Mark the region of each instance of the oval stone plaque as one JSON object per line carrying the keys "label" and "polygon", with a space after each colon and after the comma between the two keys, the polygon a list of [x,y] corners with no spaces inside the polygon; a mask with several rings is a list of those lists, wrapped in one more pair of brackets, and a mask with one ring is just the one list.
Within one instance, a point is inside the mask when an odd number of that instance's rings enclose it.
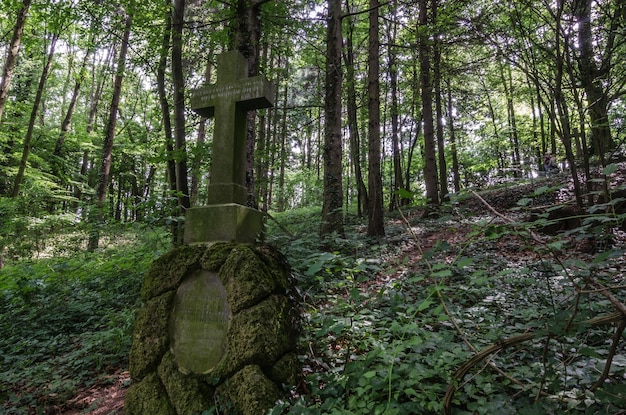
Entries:
{"label": "oval stone plaque", "polygon": [[228,323],[231,315],[225,289],[217,274],[204,270],[200,270],[188,277],[179,287],[174,299],[173,309],[170,318],[170,340],[171,348],[179,367],[182,371],[200,374],[208,372],[220,361],[226,351]]}

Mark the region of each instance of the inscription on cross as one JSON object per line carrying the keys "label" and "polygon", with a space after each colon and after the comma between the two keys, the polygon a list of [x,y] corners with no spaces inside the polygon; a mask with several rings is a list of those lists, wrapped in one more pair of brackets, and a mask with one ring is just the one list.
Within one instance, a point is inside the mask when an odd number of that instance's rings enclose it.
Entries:
{"label": "inscription on cross", "polygon": [[247,111],[273,106],[273,95],[271,85],[263,75],[248,78],[248,64],[244,56],[239,51],[229,51],[218,56],[217,67],[217,83],[191,91],[191,108],[200,115],[215,118],[213,145],[213,155],[211,171],[211,182],[208,189],[208,205],[231,203],[245,205],[247,200],[247,190],[245,185],[246,163],[246,127]]}

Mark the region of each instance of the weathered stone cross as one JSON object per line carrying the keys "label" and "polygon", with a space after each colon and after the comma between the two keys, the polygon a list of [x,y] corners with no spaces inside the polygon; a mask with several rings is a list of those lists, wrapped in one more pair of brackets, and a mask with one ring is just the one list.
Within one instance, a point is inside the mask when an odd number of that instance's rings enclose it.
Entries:
{"label": "weathered stone cross", "polygon": [[257,109],[271,107],[273,99],[271,86],[263,75],[248,78],[248,64],[243,55],[237,51],[229,51],[218,56],[217,75],[217,84],[208,86],[192,91],[191,100],[191,109],[205,117],[215,117],[211,181],[208,191],[208,204],[235,203],[245,205],[247,200],[247,190],[245,186],[246,162],[246,123],[247,111]]}
{"label": "weathered stone cross", "polygon": [[263,75],[247,78],[248,68],[247,59],[237,51],[229,51],[218,56],[217,72],[218,82],[214,84],[191,91],[191,108],[200,115],[215,118],[211,175],[211,180],[208,190],[208,206],[187,209],[184,240],[186,244],[205,243],[224,241],[253,242],[262,230],[262,212],[247,207],[246,168],[247,112],[250,110],[271,107],[273,103],[273,88]]}

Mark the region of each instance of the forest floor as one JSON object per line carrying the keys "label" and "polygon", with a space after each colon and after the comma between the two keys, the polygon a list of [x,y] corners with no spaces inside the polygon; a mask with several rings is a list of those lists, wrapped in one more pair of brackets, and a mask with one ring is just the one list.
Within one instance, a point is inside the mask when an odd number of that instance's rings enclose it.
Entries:
{"label": "forest floor", "polygon": [[[496,188],[471,193],[451,205],[451,217],[463,218],[463,220],[448,220],[444,226],[426,219],[424,209],[407,207],[406,212],[390,214],[387,220],[388,242],[394,249],[381,249],[379,259],[370,255],[368,262],[377,268],[368,278],[359,280],[357,287],[361,293],[381,292],[392,286],[423,265],[423,260],[431,257],[429,253],[438,246],[445,245],[467,248],[462,256],[485,255],[481,248],[473,252],[472,244],[476,237],[476,223],[480,222],[481,237],[488,237],[491,227],[506,226],[512,229],[524,222],[530,211],[524,200],[531,198],[534,206],[544,207],[566,202],[571,199],[572,192],[565,175],[561,174],[522,184],[505,183]],[[126,368],[120,368],[116,372],[100,382],[85,388],[73,398],[57,409],[56,413],[65,415],[92,414],[100,415],[121,414],[126,390],[131,381]],[[503,238],[495,238],[489,241],[490,247],[486,254],[514,264],[531,261],[541,255],[527,238],[512,230]],[[592,263],[598,247],[589,246],[589,239],[570,236],[565,256]],[[320,358],[313,350],[307,357],[306,371],[328,370],[328,365],[319,362]],[[612,242],[614,248],[622,252],[626,244],[625,232],[617,231]],[[332,307],[321,298],[308,299],[309,304],[319,308]],[[436,260],[443,263],[458,260],[458,254],[444,254]],[[357,234],[364,233],[363,223],[355,225]],[[625,268],[616,269],[623,282]],[[561,236],[571,229],[558,229]],[[626,177],[626,168],[622,166],[622,177]]]}

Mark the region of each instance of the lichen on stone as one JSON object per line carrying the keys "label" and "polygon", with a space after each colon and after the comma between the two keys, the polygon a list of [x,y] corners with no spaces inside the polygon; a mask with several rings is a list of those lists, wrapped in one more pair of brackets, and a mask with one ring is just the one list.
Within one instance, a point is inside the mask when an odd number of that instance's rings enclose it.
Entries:
{"label": "lichen on stone", "polygon": [[245,246],[240,246],[234,249],[219,273],[228,294],[231,309],[234,314],[246,308],[253,306],[270,295],[284,290],[280,285],[281,281],[277,281],[276,274],[267,264],[260,260],[257,254],[252,248]]}
{"label": "lichen on stone", "polygon": [[288,351],[294,349],[295,343],[291,329],[288,325],[289,304],[284,297],[273,295],[255,306],[245,310],[233,317],[228,337],[228,356],[231,364],[242,365],[256,363],[264,367],[270,367],[283,355]]}
{"label": "lichen on stone", "polygon": [[201,412],[211,406],[211,399],[212,393],[208,385],[204,384],[200,378],[196,376],[184,375],[178,369],[174,357],[169,351],[164,357],[158,368],[158,374],[171,401],[178,415],[193,415]]}
{"label": "lichen on stone", "polygon": [[176,288],[187,274],[199,268],[199,259],[206,248],[199,246],[184,246],[173,250],[158,258],[151,266],[144,277],[141,293],[142,300],[146,301],[162,293]]}
{"label": "lichen on stone", "polygon": [[153,373],[144,378],[141,382],[131,385],[126,395],[124,405],[124,415],[177,415],[175,410],[170,403],[166,392],[157,374]]}
{"label": "lichen on stone", "polygon": [[170,291],[148,301],[137,313],[135,320],[135,326],[133,332],[133,341],[130,354],[130,364],[129,368],[130,374],[133,379],[141,379],[151,371],[155,369],[166,351],[168,347],[168,322],[171,306],[176,291]]}
{"label": "lichen on stone", "polygon": [[217,392],[219,396],[223,397],[225,401],[232,403],[233,411],[227,412],[242,415],[258,415],[266,413],[269,408],[271,408],[280,397],[280,390],[263,372],[261,368],[257,365],[248,365],[232,376],[229,380],[219,387]]}
{"label": "lichen on stone", "polygon": [[221,243],[216,243],[207,248],[200,260],[200,264],[203,269],[214,272],[219,272],[220,269],[227,260],[233,250],[241,244],[230,242],[219,242]]}

